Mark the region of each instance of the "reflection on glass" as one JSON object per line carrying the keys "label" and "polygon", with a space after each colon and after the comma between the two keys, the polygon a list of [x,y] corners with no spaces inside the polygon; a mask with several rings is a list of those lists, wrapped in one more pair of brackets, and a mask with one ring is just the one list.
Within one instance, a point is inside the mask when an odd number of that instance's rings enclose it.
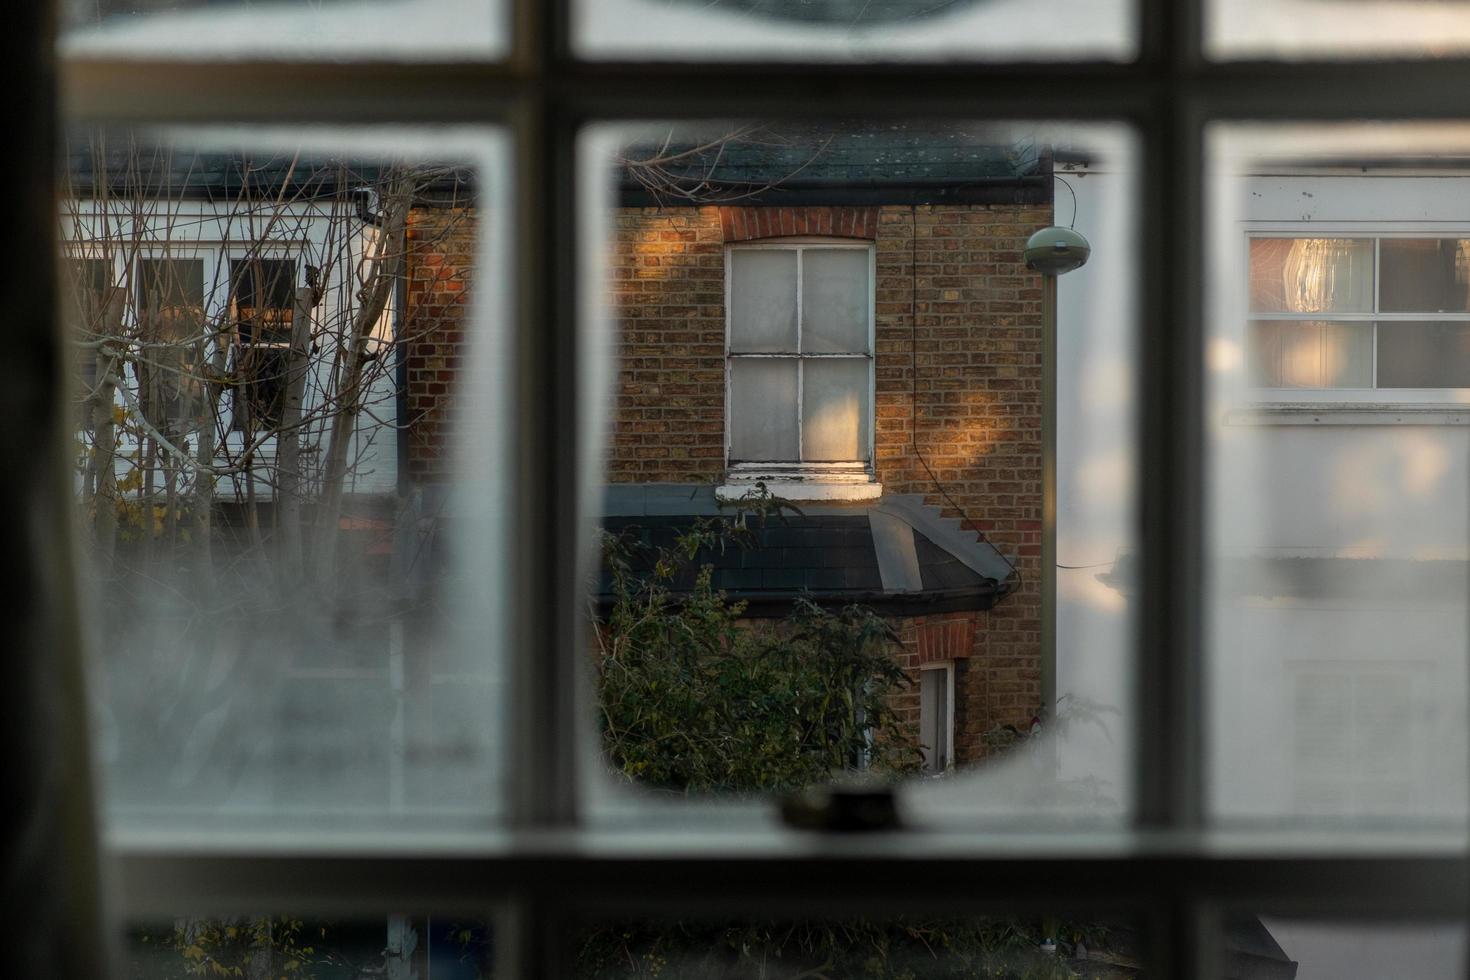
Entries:
{"label": "reflection on glass", "polygon": [[445,134],[429,151],[395,132],[335,149],[270,139],[197,134],[197,140],[77,131],[69,134],[60,218],[72,355],[76,360],[74,486],[90,586],[91,684],[108,822],[130,830],[259,828],[429,826],[432,820],[482,821],[498,807],[499,647],[498,522],[501,435],[495,426],[460,427],[460,417],[503,419],[493,408],[505,350],[493,351],[468,284],[479,273],[481,182],[494,152],[483,138]]}
{"label": "reflection on glass", "polygon": [[1373,385],[1373,323],[1313,321],[1252,321],[1248,341],[1251,363],[1251,384],[1257,387],[1288,388],[1367,388]]}
{"label": "reflection on glass", "polygon": [[1251,266],[1250,279],[1252,312],[1310,313],[1350,312],[1369,312],[1372,308],[1372,278],[1373,244],[1370,240],[1284,238],[1253,238],[1251,242]]}
{"label": "reflection on glass", "polygon": [[337,57],[435,57],[480,59],[503,56],[508,41],[504,0],[275,0],[265,3],[248,0],[60,0],[61,46],[66,53],[192,60],[250,56],[274,59]]}
{"label": "reflection on glass", "polygon": [[1095,915],[1042,915],[967,919],[913,916],[887,920],[857,919],[713,922],[695,920],[618,922],[590,926],[574,939],[574,976],[591,980],[712,980],[794,980],[805,977],[870,977],[880,980],[969,976],[1093,980],[1142,976],[1143,935],[1135,925],[1101,912]]}
{"label": "reflection on glass", "polygon": [[1380,243],[1380,286],[1379,309],[1385,312],[1470,312],[1470,241],[1458,239],[1417,239],[1385,238]]}
{"label": "reflection on glass", "polygon": [[192,976],[242,977],[248,980],[286,977],[301,980],[356,980],[368,977],[432,977],[436,980],[489,980],[494,974],[495,947],[492,926],[467,916],[388,915],[344,921],[283,914],[241,914],[218,916],[178,915],[170,922],[131,924],[126,931],[126,968],[118,972],[127,980],[171,980]]}
{"label": "reflection on glass", "polygon": [[[913,779],[917,814],[971,819],[1114,818],[1128,809],[1133,427],[1130,144],[1113,129],[858,122],[838,124],[711,123],[604,129],[587,142],[609,197],[587,218],[599,308],[587,335],[612,351],[593,431],[607,431],[595,518],[607,535],[595,594],[596,714],[606,765],[593,771],[687,795],[784,791],[857,773]],[[1094,261],[1060,284],[1057,406],[1041,404],[1043,284],[1021,258],[1028,235],[1057,222],[1047,162],[1060,145],[1076,150],[1077,226],[1092,240]],[[1042,417],[1054,409],[1060,422],[1058,605],[1042,610]],[[612,813],[655,806],[671,797],[618,792],[599,782],[594,798]],[[1056,653],[1042,651],[1041,623],[1056,616]],[[800,342],[749,339],[773,322]]]}
{"label": "reflection on glass", "polygon": [[824,358],[806,360],[803,369],[802,459],[808,461],[865,460],[868,456],[869,429],[871,414],[869,407],[869,360],[865,358]]}
{"label": "reflection on glass", "polygon": [[789,2],[765,0],[574,0],[573,37],[578,55],[593,58],[634,57],[700,61],[752,57],[763,60],[834,61],[895,59],[926,60],[961,58],[988,60],[1087,58],[1124,61],[1137,47],[1132,0],[836,0]]}
{"label": "reflection on glass", "polygon": [[[1470,139],[1462,128],[1445,126],[1409,133],[1370,128],[1223,128],[1216,133],[1215,215],[1209,263],[1207,360],[1209,457],[1207,759],[1209,813],[1219,822],[1362,828],[1416,827],[1459,835],[1467,810],[1467,598],[1470,594],[1470,448],[1463,391],[1470,381],[1470,314],[1415,321],[1399,310],[1436,309],[1465,288],[1458,281],[1459,240],[1398,237],[1470,206],[1470,179],[1449,166],[1434,180],[1400,177],[1395,164],[1430,153],[1454,156]],[[1372,230],[1351,239],[1327,237],[1344,226]],[[1281,237],[1250,237],[1249,263],[1240,240],[1266,228]],[[1312,317],[1313,307],[1337,310],[1331,320]]]}
{"label": "reflection on glass", "polygon": [[1267,980],[1374,980],[1384,977],[1411,977],[1415,980],[1446,980],[1463,975],[1467,936],[1463,923],[1443,922],[1379,922],[1268,915],[1255,916],[1231,915],[1222,924],[1226,941],[1219,972],[1222,977]]}

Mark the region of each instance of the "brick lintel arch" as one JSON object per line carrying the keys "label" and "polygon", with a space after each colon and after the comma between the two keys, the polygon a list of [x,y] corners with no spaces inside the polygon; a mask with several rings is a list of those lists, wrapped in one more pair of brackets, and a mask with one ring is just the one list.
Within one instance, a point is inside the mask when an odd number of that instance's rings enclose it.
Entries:
{"label": "brick lintel arch", "polygon": [[719,210],[723,236],[726,243],[787,236],[820,236],[872,240],[876,237],[879,209],[875,207],[827,207],[721,206]]}

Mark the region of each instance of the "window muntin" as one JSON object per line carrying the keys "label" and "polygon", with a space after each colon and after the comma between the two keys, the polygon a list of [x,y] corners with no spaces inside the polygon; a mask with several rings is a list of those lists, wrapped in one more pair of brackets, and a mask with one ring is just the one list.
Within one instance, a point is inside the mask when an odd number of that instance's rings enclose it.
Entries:
{"label": "window muntin", "polygon": [[872,427],[873,247],[838,243],[784,244],[732,245],[727,252],[727,356],[728,458],[730,463],[787,463],[872,462]]}
{"label": "window muntin", "polygon": [[1249,238],[1250,323],[1245,334],[1250,386],[1260,389],[1454,389],[1470,385],[1470,240],[1448,237],[1373,236],[1308,238],[1277,235]]}

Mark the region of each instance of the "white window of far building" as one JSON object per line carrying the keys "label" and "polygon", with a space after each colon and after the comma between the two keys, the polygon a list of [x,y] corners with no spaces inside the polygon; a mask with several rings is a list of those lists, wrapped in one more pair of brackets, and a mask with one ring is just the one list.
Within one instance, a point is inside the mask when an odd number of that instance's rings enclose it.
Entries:
{"label": "white window of far building", "polygon": [[920,741],[923,753],[923,768],[926,773],[942,773],[948,770],[953,756],[953,726],[954,670],[953,663],[928,664],[920,670]]}
{"label": "white window of far building", "polygon": [[1325,237],[1255,236],[1250,237],[1249,326],[1247,336],[1250,385],[1268,389],[1454,389],[1470,387],[1470,239],[1412,234],[1349,234]]}
{"label": "white window of far building", "polygon": [[870,243],[804,241],[731,246],[727,253],[727,455],[732,479],[792,480],[797,484],[870,484],[873,453],[873,247]]}

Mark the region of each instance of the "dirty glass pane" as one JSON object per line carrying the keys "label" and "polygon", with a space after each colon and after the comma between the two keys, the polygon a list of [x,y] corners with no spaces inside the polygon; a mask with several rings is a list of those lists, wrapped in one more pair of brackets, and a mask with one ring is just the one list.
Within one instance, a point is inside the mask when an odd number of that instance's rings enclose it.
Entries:
{"label": "dirty glass pane", "polygon": [[1470,312],[1470,241],[1459,239],[1420,239],[1386,238],[1380,242],[1380,286],[1379,309],[1384,312]]}
{"label": "dirty glass pane", "polygon": [[1373,310],[1373,242],[1365,239],[1291,238],[1252,238],[1251,243],[1251,311],[1257,312],[1304,313],[1367,313]]}
{"label": "dirty glass pane", "polygon": [[1256,387],[1289,388],[1369,388],[1373,386],[1373,359],[1374,327],[1371,322],[1311,321],[1251,321],[1247,342],[1251,368],[1251,384]]}
{"label": "dirty glass pane", "polygon": [[1448,980],[1464,976],[1468,937],[1463,923],[1426,921],[1376,921],[1265,914],[1259,915],[1227,915],[1222,926],[1225,939],[1219,975],[1226,980],[1374,980],[1385,977],[1402,977],[1417,980]]}
{"label": "dirty glass pane", "polygon": [[1205,51],[1209,56],[1224,60],[1260,58],[1314,59],[1431,58],[1462,56],[1470,49],[1470,13],[1462,3],[1433,0],[1205,0]]}
{"label": "dirty glass pane", "polygon": [[813,461],[863,460],[869,458],[870,427],[869,362],[868,358],[805,359],[803,368],[802,459]]}
{"label": "dirty glass pane", "polygon": [[282,0],[264,3],[248,0],[62,0],[58,2],[61,52],[72,55],[170,59],[193,61],[231,58],[298,59],[389,58],[487,59],[505,56],[508,42],[508,17],[504,0]]}
{"label": "dirty glass pane", "polygon": [[871,253],[866,249],[807,249],[802,251],[802,351],[809,353],[867,352],[869,348],[869,327],[872,292],[868,275]]}
{"label": "dirty glass pane", "polygon": [[[917,120],[785,122],[721,120],[599,127],[584,134],[584,345],[596,354],[583,384],[592,434],[585,517],[599,549],[586,585],[599,628],[590,632],[588,721],[604,754],[584,767],[592,818],[646,827],[663,820],[770,819],[761,796],[865,773],[904,778],[905,808],[915,821],[1030,828],[1049,821],[1124,821],[1131,797],[1134,415],[1136,169],[1131,135],[1123,128]],[[726,316],[739,323],[746,261],[800,253],[803,265],[802,334],[839,352],[859,342],[862,356],[729,354]],[[1044,228],[1072,223],[1093,245],[1089,263],[1058,281],[1057,403],[1042,404],[1045,282],[1023,264],[1026,239]],[[1043,608],[1043,419],[1057,419],[1056,606]],[[921,705],[921,674],[948,663],[954,710]],[[942,730],[952,750],[946,774],[924,779],[924,749]],[[1041,642],[1045,624],[1055,624],[1055,646]]]}
{"label": "dirty glass pane", "polygon": [[[1209,246],[1206,355],[1209,493],[1206,769],[1209,813],[1220,824],[1371,828],[1414,827],[1460,835],[1467,813],[1467,604],[1470,600],[1470,421],[1459,393],[1443,390],[1466,384],[1468,322],[1410,322],[1360,313],[1350,321],[1251,320],[1262,253],[1253,239],[1249,265],[1241,241],[1266,227],[1288,236],[1271,242],[1327,242],[1343,224],[1374,231],[1356,253],[1384,255],[1381,270],[1354,258],[1351,291],[1382,303],[1399,230],[1470,207],[1470,180],[1448,167],[1430,180],[1401,173],[1429,154],[1451,157],[1470,146],[1470,129],[1445,126],[1219,127],[1212,131],[1214,181]],[[1365,384],[1371,359],[1377,387]],[[1372,274],[1360,289],[1358,268]]]}
{"label": "dirty glass pane", "polygon": [[799,456],[797,411],[798,391],[798,365],[795,359],[773,358],[733,358],[730,364],[730,455],[733,460],[795,460]]}
{"label": "dirty glass pane", "polygon": [[573,0],[574,53],[588,59],[630,58],[683,60],[833,61],[924,61],[966,59],[989,61],[1084,59],[1127,60],[1137,49],[1132,0],[827,0],[820,2],[769,0]]}
{"label": "dirty glass pane", "polygon": [[736,248],[730,252],[730,350],[738,352],[794,352],[798,349],[797,330],[797,251],[787,249],[758,249]]}
{"label": "dirty glass pane", "polygon": [[370,977],[447,980],[492,980],[496,947],[493,926],[478,916],[449,914],[423,915],[390,914],[330,919],[306,915],[253,913],[216,915],[179,914],[170,920],[128,922],[116,975],[126,980],[171,980],[192,976],[267,978],[285,977],[306,980],[357,980]]}
{"label": "dirty glass pane", "polygon": [[510,351],[491,312],[498,290],[470,288],[503,275],[489,256],[497,189],[506,187],[500,142],[483,133],[212,131],[144,132],[69,130],[60,182],[59,231],[64,254],[86,256],[85,276],[64,278],[68,308],[91,310],[73,335],[76,519],[84,550],[90,694],[106,826],[129,833],[270,831],[298,835],[322,828],[418,831],[485,826],[501,806],[499,745],[503,613],[504,367]]}

